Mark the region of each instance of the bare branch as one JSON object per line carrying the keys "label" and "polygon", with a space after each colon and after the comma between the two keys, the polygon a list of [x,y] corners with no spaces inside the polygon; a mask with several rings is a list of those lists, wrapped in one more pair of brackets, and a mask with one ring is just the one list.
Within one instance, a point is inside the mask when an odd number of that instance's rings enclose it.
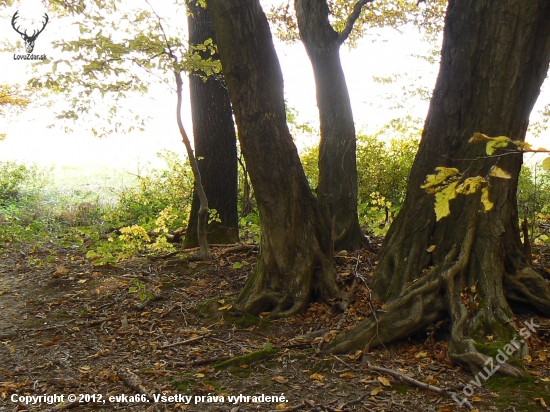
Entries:
{"label": "bare branch", "polygon": [[375,0],[358,0],[354,5],[352,13],[348,16],[345,27],[344,27],[343,31],[339,33],[338,38],[339,43],[342,44],[349,36],[352,31],[354,25],[361,13],[363,6],[374,1]]}

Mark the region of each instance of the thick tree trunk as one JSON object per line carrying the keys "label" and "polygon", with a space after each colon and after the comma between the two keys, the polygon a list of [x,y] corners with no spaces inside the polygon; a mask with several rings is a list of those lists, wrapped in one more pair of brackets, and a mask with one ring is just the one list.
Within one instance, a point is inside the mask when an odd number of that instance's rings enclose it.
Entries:
{"label": "thick tree trunk", "polygon": [[[231,106],[227,90],[221,79],[212,77],[204,81],[199,71],[190,74],[190,84],[191,106],[195,152],[197,158],[205,192],[208,199],[210,209],[216,209],[219,219],[207,224],[207,238],[209,243],[234,243],[238,241],[238,214],[237,210],[238,192],[238,182],[236,137]],[[188,11],[193,14],[188,17],[189,41],[191,45],[201,44],[208,39],[214,38],[214,32],[206,9],[192,1],[187,3]],[[195,189],[193,196],[192,206],[185,241],[185,247],[194,247],[198,245],[197,229],[198,213],[200,206],[199,198]]]}
{"label": "thick tree trunk", "polygon": [[351,105],[348,91],[339,55],[339,49],[344,39],[333,29],[328,19],[329,11],[326,1],[312,0],[296,0],[295,4],[301,39],[304,44],[311,62],[315,76],[321,135],[319,151],[319,182],[317,190],[318,204],[328,225],[334,217],[335,241],[335,250],[354,250],[360,248],[365,241],[359,225],[357,210],[357,198],[358,190],[356,160],[356,137]]}
{"label": "thick tree trunk", "polygon": [[[483,158],[486,148],[481,144],[469,144],[468,140],[476,131],[492,136],[506,135],[515,140],[524,140],[531,111],[547,73],[550,56],[550,2],[543,0],[511,0],[505,3],[494,0],[450,0],[447,12],[441,66],[419,150],[410,175],[406,201],[398,217],[393,223],[383,244],[374,278],[374,292],[389,303],[377,322],[370,320],[338,338],[332,350],[342,351],[402,338],[447,315],[451,318],[451,339],[449,353],[452,359],[476,371],[482,369],[487,358],[487,345],[502,348],[513,339],[521,340],[513,326],[510,304],[518,304],[550,317],[550,290],[546,281],[527,265],[520,239],[516,198],[517,183],[522,161],[521,154]],[[499,167],[511,173],[512,179],[490,179],[490,199],[495,205],[489,213],[480,212],[480,195],[460,196],[451,201],[451,215],[436,222],[434,212],[434,198],[419,187],[437,166],[455,167],[468,172],[467,176],[486,176],[497,161]],[[518,374],[518,369],[506,365],[500,372]],[[524,355],[527,347],[523,347],[513,355]]]}
{"label": "thick tree trunk", "polygon": [[240,143],[257,201],[261,222],[261,241],[258,262],[239,297],[237,303],[247,311],[256,314],[266,311],[272,311],[272,316],[285,316],[304,310],[314,296],[326,300],[337,297],[340,293],[336,281],[335,270],[326,252],[329,248],[330,233],[323,221],[315,198],[311,192],[296,149],[287,126],[285,112],[282,73],[276,55],[268,23],[258,0],[209,0],[208,5],[215,31],[224,72],[238,127]]}

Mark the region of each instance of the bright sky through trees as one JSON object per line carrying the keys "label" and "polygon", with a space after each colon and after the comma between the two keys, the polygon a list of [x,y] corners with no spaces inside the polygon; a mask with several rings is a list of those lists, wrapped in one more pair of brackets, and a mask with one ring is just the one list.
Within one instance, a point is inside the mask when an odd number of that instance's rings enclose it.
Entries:
{"label": "bright sky through trees", "polygon": [[[98,139],[89,131],[90,125],[57,120],[54,113],[61,103],[58,96],[52,95],[53,107],[30,108],[20,116],[6,119],[1,126],[9,137],[0,143],[0,160],[35,161],[42,164],[81,164],[94,163],[135,169],[137,162],[142,164],[154,159],[157,152],[167,149],[183,154],[184,148],[179,136],[174,113],[176,100],[176,94],[163,85],[153,85],[146,96],[135,95],[130,99],[122,100],[122,106],[143,117],[149,116],[144,132],[134,131],[128,134],[112,134],[103,139]],[[405,110],[394,107],[403,101],[402,87],[409,89],[421,87],[431,92],[438,69],[438,64],[431,65],[414,55],[428,55],[431,46],[421,41],[421,36],[415,28],[408,28],[401,34],[392,29],[373,29],[352,51],[343,46],[341,53],[343,65],[349,89],[357,130],[373,131],[390,120],[408,114],[424,119],[429,103],[416,99],[409,101]],[[302,44],[288,45],[276,40],[277,50],[284,74],[286,99],[289,106],[298,110],[298,122],[308,122],[317,128],[318,123],[313,72]],[[29,61],[14,60],[13,53],[24,53],[20,37],[11,26],[11,19],[16,10],[35,17],[39,23],[45,9],[39,0],[26,0],[0,10],[0,40],[8,50],[11,44],[14,49],[0,53],[0,83],[25,83],[32,75],[33,67]],[[78,25],[74,24],[80,17],[58,18],[51,13],[48,25],[37,39],[34,54],[45,54],[50,59],[59,57],[62,53],[50,45],[52,41],[78,37]],[[181,25],[183,33],[187,33],[185,11],[181,6],[177,9],[168,2],[156,0],[151,2],[157,12],[168,21],[168,28]],[[191,133],[189,100],[186,96],[182,113],[187,131]],[[299,148],[316,143],[318,136],[295,136]],[[392,84],[374,83],[373,76],[386,78],[399,75],[398,81]],[[534,111],[534,117],[548,100],[543,93]],[[277,0],[262,1],[265,11]],[[63,131],[65,125],[74,131],[68,134]],[[549,132],[544,132],[549,142]],[[539,144],[540,138],[533,142]],[[148,8],[144,0],[143,7]]]}

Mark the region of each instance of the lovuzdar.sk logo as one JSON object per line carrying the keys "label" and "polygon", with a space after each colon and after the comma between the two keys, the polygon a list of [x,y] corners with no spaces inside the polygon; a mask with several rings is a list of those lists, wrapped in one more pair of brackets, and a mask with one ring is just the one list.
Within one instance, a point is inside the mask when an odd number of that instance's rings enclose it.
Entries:
{"label": "lovuzdar.sk logo", "polygon": [[21,27],[16,20],[21,16],[18,15],[19,11],[16,11],[13,16],[11,22],[13,29],[20,35],[24,41],[27,54],[14,54],[14,60],[46,60],[46,55],[44,54],[40,55],[32,54],[34,49],[35,43],[38,37],[42,32],[45,28],[49,20],[48,16],[45,12],[44,16],[44,20],[42,24],[42,28],[38,30],[34,29],[33,30],[32,34],[29,34],[27,30],[21,31]]}

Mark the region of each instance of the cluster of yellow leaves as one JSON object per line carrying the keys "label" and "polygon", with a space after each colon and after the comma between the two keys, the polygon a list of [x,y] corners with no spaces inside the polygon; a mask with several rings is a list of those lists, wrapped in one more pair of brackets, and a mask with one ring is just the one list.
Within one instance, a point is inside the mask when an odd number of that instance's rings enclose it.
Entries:
{"label": "cluster of yellow leaves", "polygon": [[[430,194],[435,194],[435,212],[437,221],[450,214],[450,201],[456,198],[459,194],[468,195],[481,191],[481,201],[484,211],[486,212],[492,209],[494,205],[489,199],[489,194],[486,179],[480,176],[470,177],[462,180],[463,176],[458,169],[454,168],[436,167],[436,174],[428,175],[424,184],[420,187]],[[499,167],[500,175],[504,173]],[[503,177],[491,174],[490,175],[497,177]]]}
{"label": "cluster of yellow leaves", "polygon": [[[427,193],[435,195],[435,212],[437,221],[450,214],[450,201],[454,199],[460,194],[465,195],[469,195],[481,192],[481,202],[484,212],[490,211],[494,206],[489,197],[489,190],[487,177],[492,177],[504,179],[511,179],[511,174],[494,164],[486,177],[479,176],[469,177],[464,179],[462,174],[457,168],[437,167],[435,174],[428,175],[422,187]],[[533,150],[529,143],[517,140],[513,140],[506,136],[490,137],[482,133],[474,133],[473,137],[469,139],[469,143],[486,143],[486,153],[490,156],[499,148],[504,148],[511,144],[520,152],[549,152],[542,148]],[[542,167],[547,170],[550,170],[550,157],[547,157],[542,163]]]}

